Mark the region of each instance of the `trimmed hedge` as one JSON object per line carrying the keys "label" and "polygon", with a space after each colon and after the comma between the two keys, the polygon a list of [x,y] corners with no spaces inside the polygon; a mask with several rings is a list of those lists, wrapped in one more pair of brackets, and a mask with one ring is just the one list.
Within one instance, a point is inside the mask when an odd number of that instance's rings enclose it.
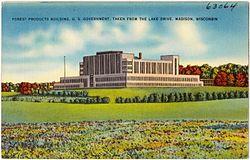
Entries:
{"label": "trimmed hedge", "polygon": [[145,95],[143,98],[141,98],[139,96],[127,98],[121,97],[117,97],[115,101],[117,103],[158,103],[177,102],[181,102],[196,101],[200,101],[219,100],[225,99],[244,98],[248,98],[248,91],[232,91],[228,92],[211,92],[213,93],[207,92],[198,92],[197,94],[189,93],[172,93],[168,94],[162,93],[164,94],[153,93],[149,95]]}
{"label": "trimmed hedge", "polygon": [[74,97],[50,96],[42,96],[36,95],[38,96],[24,95],[20,95],[16,96],[2,97],[2,101],[20,101],[37,102],[41,102],[58,103],[68,103],[85,104],[106,104],[110,102],[110,101],[109,97],[98,97],[100,96],[94,97]]}

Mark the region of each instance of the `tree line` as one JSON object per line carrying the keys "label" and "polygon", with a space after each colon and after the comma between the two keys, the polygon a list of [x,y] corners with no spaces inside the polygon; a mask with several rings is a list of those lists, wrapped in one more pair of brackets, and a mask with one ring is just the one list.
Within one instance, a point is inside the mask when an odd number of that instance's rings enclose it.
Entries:
{"label": "tree line", "polygon": [[200,66],[196,65],[190,66],[192,65],[188,65],[185,67],[181,65],[179,67],[179,72],[180,74],[189,75],[200,75],[201,80],[202,79],[213,79],[214,81],[214,85],[219,86],[229,86],[244,87],[248,87],[248,65],[242,65],[230,63],[222,65],[213,67],[207,64],[204,64]]}
{"label": "tree line", "polygon": [[147,95],[141,98],[142,97],[137,96],[128,98],[122,97],[117,97],[115,101],[117,103],[159,103],[178,102],[182,102],[197,101],[201,101],[218,100],[225,99],[244,98],[248,98],[248,91],[230,91],[226,92],[207,92],[189,93],[185,93],[187,92],[181,93],[172,93],[168,94],[162,93],[163,94],[157,93],[153,93],[149,95]]}

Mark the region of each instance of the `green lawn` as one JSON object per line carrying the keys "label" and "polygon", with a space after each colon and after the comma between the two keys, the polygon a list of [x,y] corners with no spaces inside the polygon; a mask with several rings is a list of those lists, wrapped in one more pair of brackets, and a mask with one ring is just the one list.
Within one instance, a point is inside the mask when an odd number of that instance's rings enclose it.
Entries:
{"label": "green lawn", "polygon": [[124,97],[133,97],[138,96],[142,97],[146,95],[148,95],[152,93],[162,93],[181,92],[186,92],[195,93],[204,91],[209,92],[215,92],[234,91],[246,91],[249,89],[246,87],[226,87],[212,86],[208,86],[206,87],[196,87],[180,88],[182,87],[174,88],[129,88],[109,89],[86,89],[89,93],[89,95],[94,96],[99,96],[103,97],[106,96],[110,97],[111,101],[111,103],[114,103],[115,102],[115,98],[119,96]]}
{"label": "green lawn", "polygon": [[226,120],[248,120],[248,99],[229,99],[227,100],[206,101],[200,102],[190,102],[168,103],[146,103],[130,104],[74,104],[52,103],[16,102],[2,102],[2,122],[67,122],[72,121],[95,120],[115,120],[119,119],[126,120],[152,120],[195,119],[203,119]]}
{"label": "green lawn", "polygon": [[13,96],[21,93],[17,92],[1,92],[2,96]]}

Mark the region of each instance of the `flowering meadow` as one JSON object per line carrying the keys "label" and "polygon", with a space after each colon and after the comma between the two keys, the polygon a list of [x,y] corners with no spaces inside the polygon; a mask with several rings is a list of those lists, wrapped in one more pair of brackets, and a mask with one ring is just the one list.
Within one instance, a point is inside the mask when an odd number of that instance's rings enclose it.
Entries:
{"label": "flowering meadow", "polygon": [[151,158],[241,158],[248,158],[248,122],[244,121],[226,121],[204,120],[189,120],[167,121],[127,121],[117,120],[115,121],[90,121],[59,123],[2,123],[2,140],[1,144],[2,148],[2,158],[52,158],[56,159],[61,158]]}

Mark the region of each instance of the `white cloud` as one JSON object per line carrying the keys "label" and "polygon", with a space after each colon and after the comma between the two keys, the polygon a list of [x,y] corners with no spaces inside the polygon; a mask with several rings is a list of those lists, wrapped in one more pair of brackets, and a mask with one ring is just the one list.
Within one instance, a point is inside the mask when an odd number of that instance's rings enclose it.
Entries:
{"label": "white cloud", "polygon": [[[63,76],[64,71],[63,70],[63,63],[59,63],[51,61],[52,62],[41,62],[37,63],[33,62],[29,63],[10,64],[3,64],[2,67],[2,80],[4,81],[17,82],[44,82],[59,81],[59,78]],[[66,70],[67,76],[77,76],[79,72],[77,71],[79,70],[77,65],[73,65],[67,64],[66,66]]]}
{"label": "white cloud", "polygon": [[211,60],[211,59],[200,58],[199,60],[193,59],[189,60],[183,59],[181,59],[181,65],[185,65],[184,66],[191,64],[189,65],[196,65],[209,64],[211,66],[218,66],[223,64],[232,63],[237,64],[246,65],[248,64],[248,60],[247,59],[243,60],[242,57],[233,57],[235,58],[229,57],[224,57],[220,58],[217,58],[212,61]]}
{"label": "white cloud", "polygon": [[179,47],[181,49],[188,54],[201,54],[206,53],[206,52],[208,49],[207,45],[202,41],[202,36],[200,33],[199,29],[195,24],[194,22],[188,21],[181,21],[179,22],[175,22],[170,28],[173,33],[173,37],[172,37],[175,42],[174,49],[175,47],[177,51]]}
{"label": "white cloud", "polygon": [[50,28],[47,30],[39,30],[33,31],[29,33],[21,35],[18,39],[19,45],[20,45],[27,48],[28,49],[22,50],[17,54],[20,56],[28,58],[32,58],[42,56],[53,57],[67,55],[74,53],[77,51],[81,50],[85,47],[84,42],[84,40],[79,33],[79,31],[77,31],[72,28],[66,27],[61,27],[63,28],[59,29],[58,33],[56,32],[56,28]]}
{"label": "white cloud", "polygon": [[[166,27],[166,29],[170,29],[171,35],[153,34],[154,33],[149,22],[133,21],[130,22],[116,22],[112,24],[100,22],[89,23],[85,23],[77,28],[69,26],[56,26],[41,30],[35,30],[28,33],[25,33],[16,38],[20,48],[26,48],[15,53],[4,54],[5,58],[13,59],[15,57],[30,58],[30,59],[43,57],[46,62],[32,63],[23,61],[23,64],[3,64],[3,80],[14,81],[18,79],[20,81],[48,81],[59,80],[59,77],[63,75],[62,66],[58,66],[58,62],[51,62],[49,58],[67,56],[71,56],[80,51],[80,52],[84,53],[89,45],[110,49],[119,46],[123,46],[122,50],[126,51],[133,48],[132,52],[137,52],[142,51],[147,56],[152,56],[152,54],[168,54],[172,52],[180,52],[187,54],[197,54],[206,53],[207,47],[202,41],[201,36],[197,27],[194,23],[186,22],[174,23],[172,27]],[[76,76],[79,74],[78,63],[73,66],[69,66],[67,71],[72,76]],[[148,40],[158,42],[151,46],[145,46],[137,48],[136,44],[143,42],[147,42]]]}
{"label": "white cloud", "polygon": [[23,34],[18,37],[18,44],[23,47],[27,49],[19,51],[18,55],[23,57],[32,58],[42,56],[54,57],[58,56],[69,55],[76,53],[78,51],[83,51],[87,43],[89,44],[93,43],[100,46],[105,45],[122,44],[133,43],[138,42],[147,36],[150,29],[150,25],[146,22],[128,22],[125,28],[121,25],[108,25],[101,22],[95,22],[91,24],[82,24],[81,28],[76,28],[65,26],[59,28],[52,27],[46,30],[38,30]]}
{"label": "white cloud", "polygon": [[53,29],[51,28],[47,30],[37,30],[29,32],[28,34],[22,35],[17,39],[18,43],[22,46],[30,46],[34,44],[35,43],[37,43],[38,39],[39,38],[47,40],[51,37],[53,33]]}

